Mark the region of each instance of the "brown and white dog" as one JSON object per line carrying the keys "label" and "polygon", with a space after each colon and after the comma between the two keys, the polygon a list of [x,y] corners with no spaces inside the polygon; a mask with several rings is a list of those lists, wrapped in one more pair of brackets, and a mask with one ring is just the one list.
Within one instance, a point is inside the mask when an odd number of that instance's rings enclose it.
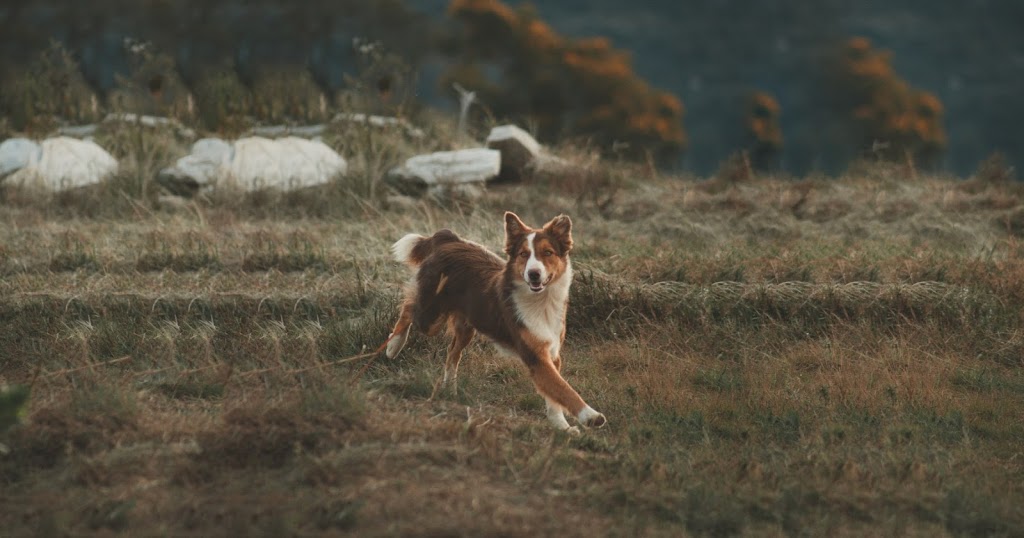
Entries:
{"label": "brown and white dog", "polygon": [[401,351],[413,326],[430,336],[436,335],[445,325],[451,337],[441,385],[455,384],[459,362],[463,351],[477,332],[486,336],[500,348],[519,356],[526,366],[537,390],[546,399],[548,419],[560,430],[579,432],[566,421],[564,412],[568,411],[585,427],[602,427],[607,419],[588,405],[560,374],[562,363],[560,352],[564,340],[569,291],[573,276],[569,255],[573,245],[570,218],[564,215],[556,217],[539,229],[528,228],[514,213],[505,212],[506,261],[479,244],[464,240],[446,228],[429,237],[413,234],[406,235],[391,246],[395,259],[412,267],[416,273],[406,288],[399,318],[387,342],[386,356],[393,359]]}

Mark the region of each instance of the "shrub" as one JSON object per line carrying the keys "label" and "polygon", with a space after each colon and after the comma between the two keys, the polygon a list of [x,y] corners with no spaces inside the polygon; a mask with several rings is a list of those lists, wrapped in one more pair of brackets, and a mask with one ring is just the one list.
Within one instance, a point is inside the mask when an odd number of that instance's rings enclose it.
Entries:
{"label": "shrub", "polygon": [[10,123],[9,128],[35,135],[48,133],[58,126],[61,119],[77,122],[96,121],[100,115],[99,102],[87,84],[70,52],[55,40],[44,50],[23,70],[10,70],[0,74],[0,82],[4,90],[0,93],[0,112]]}
{"label": "shrub", "polygon": [[752,166],[760,170],[770,170],[778,168],[780,155],[783,145],[783,136],[780,124],[780,116],[781,108],[777,100],[770,94],[756,90],[748,96],[745,108],[744,128],[745,126],[747,152]]}
{"label": "shrub", "polygon": [[190,92],[178,74],[175,60],[168,54],[155,50],[152,44],[128,39],[124,45],[129,56],[130,72],[127,76],[116,75],[117,87],[108,97],[111,107],[118,112],[143,114],[173,117],[183,121],[189,121],[194,115],[194,102]]}
{"label": "shrub", "polygon": [[258,119],[274,124],[293,123],[305,124],[322,122],[328,119],[327,97],[316,84],[308,70],[302,67],[278,67],[267,69],[258,77],[254,81],[252,89],[252,111]]}
{"label": "shrub", "polygon": [[529,8],[512,9],[497,0],[452,0],[448,13],[462,24],[462,31],[448,47],[458,62],[442,79],[443,83],[456,82],[478,93],[484,103],[495,115],[535,124],[541,138],[549,140],[565,135],[588,137],[605,150],[618,149],[620,154],[633,158],[643,158],[649,155],[660,161],[670,161],[686,148],[687,138],[682,126],[683,106],[676,96],[652,88],[632,71],[628,54],[613,48],[606,38],[568,39],[557,34]]}
{"label": "shrub", "polygon": [[252,107],[252,97],[231,65],[209,70],[197,80],[193,88],[198,113],[201,125],[206,129],[228,136],[236,135],[248,129],[250,121],[246,114]]}
{"label": "shrub", "polygon": [[891,64],[892,54],[888,51],[875,49],[867,38],[856,37],[847,41],[841,48],[829,72],[830,92],[835,108],[848,124],[855,143],[860,150],[871,150],[881,159],[906,161],[932,166],[946,147],[946,134],[942,125],[943,107],[938,98],[930,93],[913,88],[896,74]]}

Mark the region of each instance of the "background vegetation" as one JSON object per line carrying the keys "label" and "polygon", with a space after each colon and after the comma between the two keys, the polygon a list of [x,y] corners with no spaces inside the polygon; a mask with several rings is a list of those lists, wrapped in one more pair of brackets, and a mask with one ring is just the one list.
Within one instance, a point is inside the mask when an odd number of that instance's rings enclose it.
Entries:
{"label": "background vegetation", "polygon": [[894,73],[891,63],[891,53],[874,49],[868,39],[854,37],[844,45],[833,63],[835,72],[831,73],[832,97],[836,107],[852,125],[851,136],[855,138],[857,147],[870,148],[879,156],[892,160],[902,160],[933,167],[946,146],[942,104],[935,95],[912,88]]}
{"label": "background vegetation", "polygon": [[[544,60],[488,71],[486,51],[464,63],[532,89],[535,65],[589,82],[582,101],[558,88],[523,95],[555,95],[573,115],[532,126],[562,139],[550,148],[569,165],[532,173],[521,184],[493,186],[477,204],[423,202],[395,196],[381,182],[389,167],[416,153],[472,144],[509,96],[488,95],[468,133],[458,131],[454,116],[420,107],[414,65],[431,60],[379,46],[375,36],[354,42],[330,33],[332,11],[316,4],[274,15],[309,35],[310,63],[252,61],[260,47],[288,52],[291,35],[257,45],[236,24],[264,32],[260,17],[239,15],[228,2],[183,12],[161,1],[148,12],[155,20],[191,20],[145,42],[114,40],[128,67],[104,86],[69,48],[45,45],[5,72],[3,134],[45,135],[64,123],[93,121],[112,111],[167,114],[203,132],[235,136],[261,123],[321,121],[337,112],[382,112],[413,119],[426,136],[337,122],[322,137],[350,162],[349,174],[335,183],[301,192],[167,198],[155,180],[156,172],[186,152],[191,140],[176,130],[107,122],[94,135],[121,163],[115,178],[89,189],[49,196],[7,186],[0,190],[0,528],[10,535],[680,535],[824,535],[1015,536],[1024,534],[1024,318],[1024,205],[1011,161],[994,153],[963,182],[918,168],[943,139],[939,111],[893,71],[887,57],[863,40],[839,50],[840,102],[820,106],[841,119],[855,144],[873,147],[835,180],[813,175],[794,180],[774,174],[791,142],[783,96],[747,87],[733,104],[738,137],[714,173],[700,179],[617,157],[658,157],[663,146],[647,130],[586,120],[599,109],[573,105],[611,99],[611,117],[680,118],[683,109],[632,74],[629,61],[608,41],[563,38],[528,10],[509,10],[493,2],[454,2],[456,44],[494,23],[507,39],[494,43]],[[503,242],[500,214],[509,209],[535,224],[564,211],[574,218],[576,243],[565,374],[611,423],[576,438],[552,431],[521,365],[476,342],[466,354],[458,391],[429,400],[447,343],[416,335],[400,359],[349,360],[378,347],[393,323],[405,270],[389,258],[388,246],[404,233],[449,227],[496,250]],[[353,10],[420,43],[414,16],[351,2]],[[315,67],[342,47],[353,54],[347,79]],[[531,116],[540,109],[513,100],[504,114]],[[17,2],[4,13],[9,21],[33,10]],[[626,136],[641,142],[603,159]],[[76,21],[93,21],[85,8],[68,7]],[[197,66],[207,50],[232,51]],[[639,101],[640,109],[616,108],[623,97]],[[894,139],[875,149],[876,132]],[[40,35],[20,29],[28,45]]]}
{"label": "background vegetation", "polygon": [[[801,175],[810,172],[838,173],[858,157],[887,158],[966,175],[996,149],[1015,164],[1019,154],[1012,118],[1019,117],[1015,69],[995,62],[1024,52],[1003,26],[1015,17],[1005,0],[990,2],[986,10],[910,9],[897,2],[854,6],[828,1],[810,7],[794,1],[762,6],[739,2],[696,3],[686,12],[661,0],[643,0],[628,7],[599,1],[581,10],[559,2],[539,9],[487,1],[403,3],[356,0],[279,5],[274,1],[246,7],[234,2],[145,2],[127,10],[117,1],[93,2],[86,7],[48,0],[16,3],[0,14],[0,79],[15,92],[3,92],[1,132],[44,133],[58,122],[83,122],[110,111],[133,110],[172,115],[202,129],[235,135],[254,123],[319,122],[350,102],[346,95],[355,87],[378,89],[378,98],[358,103],[365,112],[411,114],[406,97],[416,95],[418,103],[454,107],[457,96],[449,83],[455,79],[478,94],[476,114],[526,124],[546,142],[576,137],[613,155],[674,165],[706,175],[732,153],[747,150],[754,166]],[[77,67],[55,86],[72,99],[53,104],[37,91],[40,55],[57,40]],[[752,147],[747,116],[752,92],[774,99],[774,128],[787,143]],[[927,37],[929,30],[938,35],[964,35],[965,47]]]}
{"label": "background vegetation", "polygon": [[[207,198],[167,207],[148,197],[147,175],[137,171],[90,191],[46,199],[8,189],[0,213],[0,380],[28,398],[23,422],[0,433],[0,525],[13,534],[453,534],[685,534],[713,536],[784,534],[1018,535],[1024,530],[1024,472],[1018,450],[1024,440],[1024,329],[1019,306],[1024,299],[1024,204],[1006,162],[989,161],[966,183],[908,173],[902,165],[862,162],[837,181],[785,181],[724,167],[710,179],[651,176],[651,169],[604,161],[576,148],[557,150],[574,164],[569,171],[492,189],[474,206],[397,201],[367,186],[391,153],[417,150],[401,135],[372,131],[343,146],[356,153],[351,180],[310,192]],[[571,297],[566,376],[611,422],[607,428],[572,438],[551,430],[522,367],[479,342],[469,349],[457,392],[429,400],[446,342],[417,335],[398,360],[347,361],[377,347],[393,322],[405,270],[389,258],[387,246],[404,233],[448,226],[495,249],[502,243],[501,213],[510,208],[535,223],[564,210],[574,216],[577,277]],[[140,145],[131,126],[106,133],[122,160],[146,164],[155,148],[175,147],[173,133],[148,132]],[[430,144],[451,135],[453,118],[436,126]]]}
{"label": "background vegetation", "polygon": [[476,90],[494,115],[532,124],[542,140],[560,140],[569,137],[587,137],[610,152],[614,146],[624,148],[616,153],[636,158],[650,157],[663,163],[672,162],[685,147],[686,139],[682,124],[683,108],[679,99],[665,92],[654,90],[632,72],[627,52],[613,49],[606,38],[570,40],[558,35],[529,8],[511,9],[497,0],[459,0],[451,3],[448,13],[462,24],[461,30],[447,46],[456,60],[455,66],[442,79]]}

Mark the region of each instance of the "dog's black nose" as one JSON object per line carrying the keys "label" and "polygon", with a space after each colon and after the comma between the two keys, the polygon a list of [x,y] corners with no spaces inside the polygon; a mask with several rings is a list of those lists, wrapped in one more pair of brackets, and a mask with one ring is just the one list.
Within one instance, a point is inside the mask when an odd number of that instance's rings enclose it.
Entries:
{"label": "dog's black nose", "polygon": [[536,270],[530,270],[527,274],[529,281],[534,282],[539,282],[541,277],[540,271]]}

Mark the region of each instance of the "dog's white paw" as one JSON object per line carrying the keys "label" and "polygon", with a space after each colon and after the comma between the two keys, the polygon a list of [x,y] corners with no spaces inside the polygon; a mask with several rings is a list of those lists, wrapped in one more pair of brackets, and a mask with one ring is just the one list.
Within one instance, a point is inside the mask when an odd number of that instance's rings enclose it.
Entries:
{"label": "dog's white paw", "polygon": [[608,422],[604,415],[598,412],[587,405],[579,414],[577,418],[580,424],[587,428],[599,428],[604,426]]}
{"label": "dog's white paw", "polygon": [[573,436],[577,436],[581,435],[581,431],[579,427],[577,426],[572,426],[562,430],[567,434]]}
{"label": "dog's white paw", "polygon": [[405,345],[408,335],[408,331],[398,335],[390,334],[386,349],[386,355],[388,359],[392,359],[396,357]]}

